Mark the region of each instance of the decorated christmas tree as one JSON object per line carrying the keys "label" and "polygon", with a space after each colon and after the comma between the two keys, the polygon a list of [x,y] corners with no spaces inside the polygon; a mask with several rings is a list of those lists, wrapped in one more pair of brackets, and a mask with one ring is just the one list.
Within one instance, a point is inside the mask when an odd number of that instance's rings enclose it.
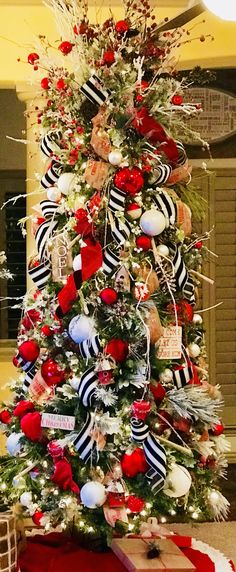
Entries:
{"label": "decorated christmas tree", "polygon": [[27,60],[33,68],[36,98],[41,97],[41,106],[37,114],[37,140],[45,160],[40,180],[35,179],[35,191],[41,191],[41,201],[29,215],[35,237],[35,255],[29,261],[28,272],[35,285],[24,297],[14,365],[20,370],[12,386],[13,403],[4,404],[0,414],[1,426],[7,437],[8,456],[2,458],[0,487],[3,498],[11,505],[20,500],[26,514],[48,531],[59,525],[64,530],[72,525],[81,536],[110,538],[113,532],[143,532],[155,524],[146,521],[152,515],[160,523],[193,519],[204,520],[226,518],[228,503],[218,489],[218,478],[225,475],[227,445],[220,416],[222,404],[219,386],[209,385],[202,314],[197,291],[201,282],[203,261],[210,255],[207,244],[209,234],[199,234],[192,228],[191,211],[198,226],[207,206],[192,181],[191,170],[184,145],[201,139],[191,128],[191,118],[201,112],[201,106],[189,94],[190,76],[176,72],[176,59],[182,42],[188,41],[182,28],[163,32],[163,22],[157,22],[147,0],[124,0],[124,20],[116,21],[112,16],[102,24],[90,24],[86,4],[72,0],[49,0],[59,28],[59,42],[53,46],[42,34]]}

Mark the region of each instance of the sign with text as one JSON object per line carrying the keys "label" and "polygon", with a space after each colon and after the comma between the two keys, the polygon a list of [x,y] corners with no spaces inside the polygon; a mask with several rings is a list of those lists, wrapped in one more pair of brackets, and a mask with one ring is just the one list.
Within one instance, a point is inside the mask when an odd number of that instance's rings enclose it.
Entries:
{"label": "sign with text", "polygon": [[41,426],[53,429],[59,429],[71,431],[74,430],[75,424],[75,417],[73,416],[56,414],[44,413],[42,415],[41,422]]}
{"label": "sign with text", "polygon": [[170,326],[172,327],[163,328],[164,332],[162,337],[158,340],[158,346],[157,355],[158,359],[166,359],[164,360],[173,359],[180,359],[182,354],[182,328],[179,326]]}

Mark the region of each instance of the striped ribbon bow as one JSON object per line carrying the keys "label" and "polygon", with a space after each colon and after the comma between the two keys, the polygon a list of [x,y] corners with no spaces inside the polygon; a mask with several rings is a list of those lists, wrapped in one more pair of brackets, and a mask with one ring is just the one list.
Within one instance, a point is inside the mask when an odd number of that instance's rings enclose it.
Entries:
{"label": "striped ribbon bow", "polygon": [[175,252],[173,260],[173,264],[175,269],[175,275],[177,286],[183,293],[184,297],[188,300],[191,305],[195,304],[194,284],[192,279],[189,275],[186,268],[185,264],[181,255],[181,246],[176,246]]}
{"label": "striped ribbon bow", "polygon": [[160,444],[158,440],[154,435],[150,433],[148,426],[141,420],[134,417],[131,420],[131,429],[132,439],[137,442],[142,444],[146,460],[150,468],[146,474],[147,478],[150,482],[153,493],[156,494],[163,488],[166,476],[166,455],[164,447]]}
{"label": "striped ribbon bow", "polygon": [[62,134],[58,131],[51,131],[47,133],[46,133],[42,139],[41,142],[41,150],[47,157],[51,157],[54,154],[60,149],[57,143],[60,139]]}
{"label": "striped ribbon bow", "polygon": [[100,105],[103,105],[108,98],[110,94],[109,90],[106,90],[103,85],[102,82],[95,73],[90,76],[90,78],[81,86],[80,90],[92,103]]}
{"label": "striped ribbon bow", "polygon": [[173,370],[173,379],[176,389],[180,389],[187,385],[189,382],[193,377],[193,370],[192,365],[189,359],[189,357],[186,351],[186,349],[182,344],[182,357],[185,361],[185,364],[180,366],[179,369],[177,369]]}
{"label": "striped ribbon bow", "polygon": [[82,460],[86,463],[90,460],[95,457],[94,461],[98,463],[99,456],[96,444],[96,442],[92,436],[92,432],[95,426],[95,414],[88,411],[85,423],[76,437],[73,443]]}
{"label": "striped ribbon bow", "polygon": [[174,225],[176,220],[176,206],[169,194],[169,193],[165,191],[161,191],[153,197],[155,203],[158,208],[163,214],[165,218],[166,222],[166,227],[167,229],[170,225]]}
{"label": "striped ribbon bow", "polygon": [[33,281],[36,285],[39,290],[43,290],[47,284],[48,281],[51,275],[51,262],[47,252],[47,247],[48,241],[51,237],[53,233],[56,229],[58,225],[58,221],[54,217],[59,207],[59,205],[55,202],[47,200],[42,200],[40,204],[43,216],[46,218],[46,221],[41,224],[38,228],[35,237],[36,244],[40,260],[40,263],[36,266],[28,267],[28,272]]}

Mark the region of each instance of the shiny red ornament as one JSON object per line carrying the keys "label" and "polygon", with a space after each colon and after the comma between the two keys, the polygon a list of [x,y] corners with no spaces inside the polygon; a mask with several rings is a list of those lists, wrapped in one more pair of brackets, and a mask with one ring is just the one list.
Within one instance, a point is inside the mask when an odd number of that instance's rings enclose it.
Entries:
{"label": "shiny red ornament", "polygon": [[19,401],[14,410],[13,413],[14,416],[21,418],[29,412],[31,412],[35,410],[34,404],[32,402],[24,400],[20,401]]}
{"label": "shiny red ornament", "polygon": [[224,432],[224,427],[222,423],[219,423],[215,425],[211,430],[211,434],[214,436],[219,436],[223,434]]}
{"label": "shiny red ornament", "polygon": [[199,240],[200,241],[198,241],[194,244],[194,248],[199,249],[197,250],[201,250],[201,249],[203,245],[203,242]]}
{"label": "shiny red ornament", "polygon": [[171,100],[174,106],[175,105],[182,105],[183,101],[183,97],[181,95],[175,94],[174,96],[173,94],[172,100]]}
{"label": "shiny red ornament", "polygon": [[50,455],[53,459],[54,462],[64,457],[64,448],[60,446],[56,440],[52,440],[54,441],[50,441],[47,446],[47,450]]}
{"label": "shiny red ornament", "polygon": [[108,492],[107,499],[108,504],[110,508],[118,508],[116,507],[124,506],[125,502],[125,494],[123,493],[112,492]]}
{"label": "shiny red ornament", "polygon": [[27,412],[21,419],[20,425],[21,427],[22,432],[24,433],[27,438],[33,442],[38,442],[42,439],[43,431],[41,425],[41,416],[39,412]]}
{"label": "shiny red ornament", "polygon": [[32,519],[35,525],[40,526],[40,522],[43,517],[44,517],[44,513],[42,511],[38,510],[33,514]]}
{"label": "shiny red ornament", "polygon": [[132,414],[136,418],[144,421],[149,413],[150,413],[151,407],[150,402],[146,401],[142,400],[144,401],[136,401],[133,403],[131,408]]}
{"label": "shiny red ornament", "polygon": [[61,52],[63,55],[67,55],[72,51],[74,44],[68,41],[63,41],[58,47],[58,48]]}
{"label": "shiny red ornament", "polygon": [[152,246],[151,238],[145,235],[141,235],[136,238],[136,246],[144,251],[148,251]]}
{"label": "shiny red ornament", "polygon": [[141,103],[143,101],[144,97],[142,94],[138,94],[135,99],[138,103]]}
{"label": "shiny red ornament", "polygon": [[65,380],[65,371],[61,369],[61,368],[57,362],[56,362],[51,358],[49,358],[42,364],[41,369],[41,373],[44,380],[48,386],[50,386],[58,384]]}
{"label": "shiny red ornament", "polygon": [[34,361],[38,358],[40,351],[40,349],[38,343],[33,340],[27,340],[20,345],[18,349],[19,353],[21,357],[25,362],[30,361]]}
{"label": "shiny red ornament", "polygon": [[27,58],[28,62],[31,65],[35,65],[33,64],[36,64],[34,63],[39,61],[39,55],[36,53],[30,53]]}
{"label": "shiny red ornament", "polygon": [[23,323],[22,324],[26,330],[30,330],[30,329],[34,328],[35,324],[40,321],[40,314],[37,310],[33,309],[31,309],[26,312],[24,317],[21,323]]}
{"label": "shiny red ornament", "polygon": [[98,375],[99,383],[102,385],[107,385],[111,384],[114,380],[113,379],[113,374],[112,370],[102,370],[104,371],[100,371],[96,374]]}
{"label": "shiny red ornament", "polygon": [[11,423],[12,418],[11,415],[8,410],[5,409],[0,412],[0,422],[4,424],[7,424]]}
{"label": "shiny red ornament", "polygon": [[139,473],[146,473],[149,468],[149,466],[146,460],[145,455],[143,449],[137,447],[133,452],[124,454],[121,460],[121,464],[123,475],[129,478],[133,478]]}
{"label": "shiny red ornament", "polygon": [[115,29],[118,34],[123,35],[128,31],[130,27],[128,22],[125,20],[119,20],[115,25]]}
{"label": "shiny red ornament", "polygon": [[106,304],[109,305],[111,305],[117,302],[118,296],[117,292],[112,288],[107,287],[101,291],[99,295],[101,300]]}
{"label": "shiny red ornament", "polygon": [[166,393],[166,391],[165,389],[159,381],[156,385],[155,385],[151,383],[149,387],[152,394],[156,403],[159,404],[162,402],[165,397]]}
{"label": "shiny red ornament", "polygon": [[75,211],[74,215],[77,222],[75,228],[74,226],[74,231],[81,235],[82,237],[86,237],[90,235],[92,232],[92,225],[90,221],[89,223],[87,211],[85,209],[81,208],[76,211]]}
{"label": "shiny red ornament", "polygon": [[190,420],[184,418],[180,418],[178,419],[173,421],[173,426],[176,430],[187,434],[190,432],[191,426],[192,424]]}
{"label": "shiny red ornament", "polygon": [[103,56],[102,63],[108,65],[108,66],[112,65],[115,61],[115,53],[116,52],[109,50],[105,52],[104,52]]}
{"label": "shiny red ornament", "polygon": [[44,325],[41,329],[41,334],[46,337],[51,337],[54,333],[54,332],[48,325]]}
{"label": "shiny red ornament", "polygon": [[144,183],[144,179],[140,168],[136,167],[128,168],[130,167],[124,167],[119,169],[116,174],[114,178],[114,182],[117,188],[123,191],[132,196],[136,195],[142,188]]}
{"label": "shiny red ornament", "polygon": [[45,90],[48,90],[50,86],[50,81],[48,77],[44,77],[43,79],[42,77],[41,84],[41,88]]}
{"label": "shiny red ornament", "polygon": [[117,338],[113,338],[107,345],[104,350],[105,354],[107,354],[113,357],[118,363],[121,362],[125,361],[128,355],[129,350],[129,346],[127,342],[121,339]]}
{"label": "shiny red ornament", "polygon": [[64,80],[65,79],[61,78],[56,82],[56,86],[57,90],[62,91],[67,89],[67,85]]}
{"label": "shiny red ornament", "polygon": [[130,495],[127,500],[126,502],[127,508],[128,509],[133,513],[139,513],[144,509],[145,505],[145,501],[141,498],[134,495]]}

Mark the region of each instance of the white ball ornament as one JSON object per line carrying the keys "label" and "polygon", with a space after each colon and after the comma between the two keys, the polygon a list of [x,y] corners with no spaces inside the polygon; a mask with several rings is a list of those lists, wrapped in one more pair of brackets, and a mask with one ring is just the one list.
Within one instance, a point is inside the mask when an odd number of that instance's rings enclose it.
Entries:
{"label": "white ball ornament", "polygon": [[190,343],[188,347],[188,352],[190,356],[190,357],[195,358],[199,356],[201,352],[201,350],[197,343]]}
{"label": "white ball ornament", "polygon": [[83,505],[87,507],[87,508],[94,509],[101,506],[105,503],[106,499],[106,491],[104,485],[103,486],[100,482],[94,481],[90,481],[85,484],[81,489],[80,494],[81,501]]}
{"label": "white ball ornament", "polygon": [[155,236],[161,234],[164,230],[166,226],[166,221],[164,215],[159,211],[154,209],[150,209],[142,214],[140,221],[140,226],[143,232],[149,236]]}
{"label": "white ball ornament", "polygon": [[17,455],[21,452],[22,446],[20,442],[21,437],[25,436],[22,434],[24,433],[17,433],[13,432],[7,439],[6,443],[6,447],[8,452],[10,456],[15,456]]}
{"label": "white ball ornament", "polygon": [[60,176],[57,182],[57,185],[59,190],[62,194],[66,195],[71,191],[74,189],[75,185],[76,178],[74,173],[70,172],[66,172],[61,175]]}
{"label": "white ball ornament", "polygon": [[168,257],[169,253],[169,249],[165,244],[161,244],[156,247],[156,249],[157,253],[161,256]]}
{"label": "white ball ornament", "polygon": [[82,261],[81,254],[77,254],[73,260],[72,267],[73,265],[73,270],[76,271],[81,270],[82,266]]}
{"label": "white ball ornament", "polygon": [[70,384],[72,388],[76,391],[77,391],[80,383],[80,378],[79,378],[75,376],[70,379]]}
{"label": "white ball ornament", "polygon": [[142,214],[142,208],[138,206],[139,205],[132,203],[127,209],[127,214],[131,220],[136,220],[140,218]]}
{"label": "white ball ornament", "polygon": [[80,343],[84,341],[93,337],[96,333],[95,327],[94,320],[84,315],[77,315],[70,321],[69,326],[69,334],[72,339],[75,343]]}
{"label": "white ball ornament", "polygon": [[28,507],[32,502],[32,493],[30,492],[24,492],[20,497],[20,502],[22,506]]}
{"label": "white ball ornament", "polygon": [[203,320],[201,316],[201,315],[196,313],[196,314],[193,315],[193,320],[192,320],[194,324],[202,324]]}
{"label": "white ball ornament", "polygon": [[177,464],[173,463],[170,471],[167,475],[163,491],[168,497],[175,498],[182,497],[188,493],[191,486],[192,481],[191,476],[188,470],[184,467]]}
{"label": "white ball ornament", "polygon": [[109,153],[108,158],[110,164],[115,166],[120,164],[122,162],[123,158],[121,152],[117,149],[118,150],[114,150]]}
{"label": "white ball ornament", "polygon": [[47,190],[47,196],[48,200],[55,202],[57,202],[61,197],[61,193],[57,186],[53,187],[49,187]]}
{"label": "white ball ornament", "polygon": [[159,378],[160,382],[167,383],[171,383],[173,380],[173,373],[171,369],[167,368],[160,374]]}

